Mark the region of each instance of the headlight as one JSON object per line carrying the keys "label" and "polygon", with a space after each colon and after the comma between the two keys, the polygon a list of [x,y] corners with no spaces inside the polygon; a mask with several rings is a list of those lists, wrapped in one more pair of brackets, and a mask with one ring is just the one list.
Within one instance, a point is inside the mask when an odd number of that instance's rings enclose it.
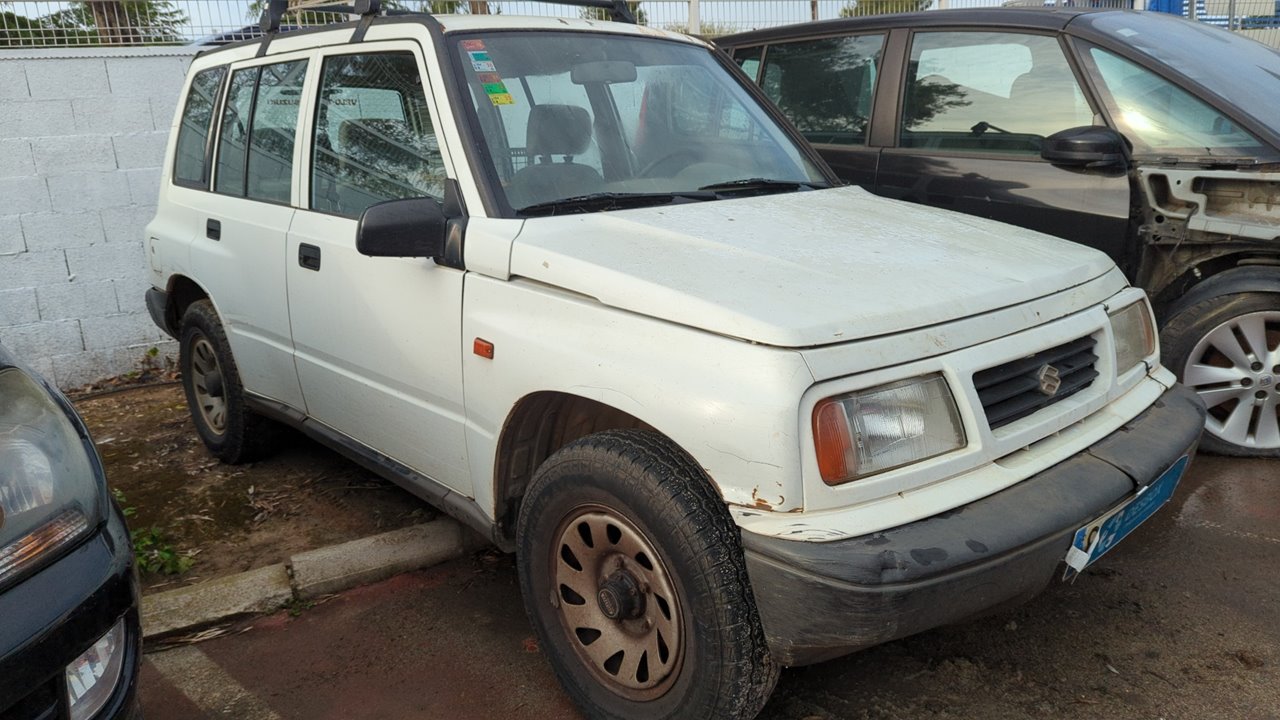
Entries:
{"label": "headlight", "polygon": [[1124,373],[1156,352],[1156,338],[1154,321],[1147,301],[1143,299],[1110,313],[1110,318],[1116,351],[1116,364],[1117,374]]}
{"label": "headlight", "polygon": [[955,401],[945,380],[938,374],[902,381],[820,401],[813,410],[813,429],[819,469],[824,482],[834,485],[913,463],[963,447],[966,439]]}
{"label": "headlight", "polygon": [[37,562],[43,556],[76,541],[99,521],[100,496],[93,466],[78,433],[62,408],[41,385],[18,368],[0,369],[0,587]]}

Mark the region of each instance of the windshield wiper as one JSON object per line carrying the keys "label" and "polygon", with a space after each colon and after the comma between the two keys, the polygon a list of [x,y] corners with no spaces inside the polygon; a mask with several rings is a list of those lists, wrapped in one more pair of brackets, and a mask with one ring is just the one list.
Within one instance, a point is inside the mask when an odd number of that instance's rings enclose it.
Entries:
{"label": "windshield wiper", "polygon": [[783,192],[797,190],[801,188],[812,189],[821,189],[831,187],[830,184],[799,181],[780,180],[756,177],[708,184],[699,188],[700,191],[716,192],[765,190]]}
{"label": "windshield wiper", "polygon": [[519,214],[525,216],[542,216],[616,209],[637,208],[670,203],[678,199],[694,201],[714,200],[716,196],[712,192],[685,191],[661,193],[632,193],[600,192],[532,204],[516,210]]}

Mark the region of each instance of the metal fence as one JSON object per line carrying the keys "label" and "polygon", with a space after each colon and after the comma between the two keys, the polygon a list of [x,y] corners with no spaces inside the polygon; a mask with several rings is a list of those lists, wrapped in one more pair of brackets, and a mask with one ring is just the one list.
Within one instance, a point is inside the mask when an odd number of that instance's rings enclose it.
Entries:
{"label": "metal fence", "polygon": [[[911,11],[1000,6],[1047,6],[1120,7],[1173,12],[1254,37],[1275,47],[1280,47],[1280,0],[1197,0],[1193,5],[1185,0],[642,0],[634,5],[641,23],[656,27],[711,36],[752,29],[830,18]],[[0,47],[30,47],[211,44],[253,37],[264,0],[84,0],[61,2],[50,0],[0,0]],[[602,15],[604,11],[526,0],[385,0],[398,8],[439,13],[477,13],[554,16]],[[329,12],[286,16],[286,28],[330,22],[347,18]]]}

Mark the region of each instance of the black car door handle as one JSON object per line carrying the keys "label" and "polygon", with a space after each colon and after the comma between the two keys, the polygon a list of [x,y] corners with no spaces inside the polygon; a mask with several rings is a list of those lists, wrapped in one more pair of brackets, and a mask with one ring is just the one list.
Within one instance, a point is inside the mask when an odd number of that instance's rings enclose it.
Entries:
{"label": "black car door handle", "polygon": [[220,240],[221,230],[221,225],[220,221],[213,219],[208,219],[206,223],[206,238],[218,241]]}
{"label": "black car door handle", "polygon": [[312,245],[303,243],[299,245],[298,258],[299,265],[304,268],[315,271],[319,271],[321,264],[321,251],[319,247]]}

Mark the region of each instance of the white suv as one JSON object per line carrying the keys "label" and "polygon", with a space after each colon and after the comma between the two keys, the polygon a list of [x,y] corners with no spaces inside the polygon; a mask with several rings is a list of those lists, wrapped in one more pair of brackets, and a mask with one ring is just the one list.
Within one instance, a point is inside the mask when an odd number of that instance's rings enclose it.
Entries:
{"label": "white suv", "polygon": [[276,423],[292,425],[405,486],[516,553],[529,618],[567,692],[592,718],[751,718],[763,705],[782,666],[816,662],[1024,599],[1093,561],[1168,500],[1199,438],[1204,411],[1159,363],[1149,303],[1101,253],[1029,231],[836,187],[830,170],[724,55],[695,38],[618,23],[504,16],[369,16],[357,23],[272,35],[198,56],[173,125],[157,216],[146,231],[153,283],[146,299],[157,323],[181,341],[181,369],[196,428],[212,452],[229,463],[247,461],[268,449]]}

